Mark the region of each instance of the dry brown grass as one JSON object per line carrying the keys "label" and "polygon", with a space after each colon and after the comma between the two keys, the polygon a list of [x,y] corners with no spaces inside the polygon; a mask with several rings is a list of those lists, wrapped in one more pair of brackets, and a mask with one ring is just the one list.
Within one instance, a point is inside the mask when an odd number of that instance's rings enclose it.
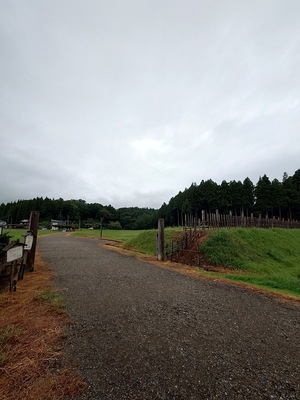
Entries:
{"label": "dry brown grass", "polygon": [[42,300],[43,293],[52,291],[51,283],[52,273],[37,253],[34,272],[25,274],[25,280],[18,282],[16,293],[11,293],[7,290],[0,294],[0,400],[36,400],[40,399],[47,400],[58,400],[74,396],[82,390],[84,385],[76,371],[63,352],[63,344],[66,335],[65,330],[68,320],[63,310],[49,301]]}

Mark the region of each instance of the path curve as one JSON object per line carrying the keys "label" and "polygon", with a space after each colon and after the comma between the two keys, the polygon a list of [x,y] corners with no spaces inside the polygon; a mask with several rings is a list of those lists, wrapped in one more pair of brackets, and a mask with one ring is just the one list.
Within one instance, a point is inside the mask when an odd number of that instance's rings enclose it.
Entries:
{"label": "path curve", "polygon": [[77,364],[83,378],[88,383],[88,390],[76,399],[154,400],[244,399],[300,399],[300,309],[289,304],[284,304],[271,297],[226,283],[195,279],[100,247],[98,239],[75,238],[62,234],[39,237],[38,246],[44,259],[55,272],[55,285],[63,291],[67,302],[67,311],[75,323],[71,326],[67,347],[68,351]]}

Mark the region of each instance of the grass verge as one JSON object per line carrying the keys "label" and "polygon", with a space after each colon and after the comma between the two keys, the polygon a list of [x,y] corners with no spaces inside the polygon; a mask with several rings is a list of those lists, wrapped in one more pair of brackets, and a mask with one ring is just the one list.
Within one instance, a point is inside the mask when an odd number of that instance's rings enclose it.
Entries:
{"label": "grass verge", "polygon": [[66,315],[63,310],[63,304],[60,294],[52,290],[51,283],[52,273],[37,254],[34,272],[25,274],[25,280],[18,282],[16,293],[11,293],[7,290],[0,294],[0,378],[1,400],[34,400],[38,399],[49,400],[61,400],[67,397],[76,396],[84,386],[76,371],[64,355],[63,346],[66,335],[65,327],[68,322]]}
{"label": "grass verge", "polygon": [[226,270],[220,274],[216,273],[215,276],[221,276],[229,280],[241,282],[271,290],[277,293],[286,293],[300,298],[300,230],[284,229],[261,229],[257,228],[249,229],[237,228],[239,229],[222,229],[210,232],[207,239],[199,248],[204,254],[208,263],[217,266],[226,267]]}
{"label": "grass verge", "polygon": [[[23,229],[6,229],[5,228],[4,233],[8,233],[11,238],[9,239],[12,241],[20,240],[20,242],[23,242],[24,240],[24,236],[27,232],[27,230]],[[54,234],[58,232],[57,231],[45,230],[39,230],[38,233],[38,237],[50,234]]]}

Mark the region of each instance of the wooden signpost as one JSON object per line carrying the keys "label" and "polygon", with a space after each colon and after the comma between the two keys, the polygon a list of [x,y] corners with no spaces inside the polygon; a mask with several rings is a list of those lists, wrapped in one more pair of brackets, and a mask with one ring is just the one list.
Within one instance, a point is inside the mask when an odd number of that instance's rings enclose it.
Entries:
{"label": "wooden signpost", "polygon": [[23,279],[25,269],[26,271],[34,271],[34,265],[36,246],[38,229],[39,215],[39,211],[32,211],[30,215],[29,225],[29,229],[24,237],[24,244],[17,241],[8,243],[1,251],[0,270],[0,275],[6,279],[9,278],[10,286],[10,291],[15,291],[18,278],[19,279]]}
{"label": "wooden signpost", "polygon": [[8,244],[8,245],[4,247],[2,251],[5,252],[6,263],[11,265],[10,266],[10,271],[9,275],[10,289],[12,291],[16,291],[16,286],[18,278],[19,272],[19,265],[18,261],[23,259],[24,250],[25,244],[17,242],[12,242]]}

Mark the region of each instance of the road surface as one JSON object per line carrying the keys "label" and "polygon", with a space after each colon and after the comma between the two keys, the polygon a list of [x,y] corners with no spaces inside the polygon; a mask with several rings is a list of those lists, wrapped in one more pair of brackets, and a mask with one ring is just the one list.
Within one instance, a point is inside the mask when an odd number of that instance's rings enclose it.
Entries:
{"label": "road surface", "polygon": [[93,399],[138,400],[249,399],[300,399],[300,308],[280,302],[272,297],[229,284],[192,278],[100,247],[98,239],[74,238],[63,233],[39,238],[38,247],[44,259],[55,272],[55,285],[62,290],[67,302],[67,311],[74,323],[70,328],[67,351],[77,365],[83,378],[87,382],[88,390],[75,400]]}

